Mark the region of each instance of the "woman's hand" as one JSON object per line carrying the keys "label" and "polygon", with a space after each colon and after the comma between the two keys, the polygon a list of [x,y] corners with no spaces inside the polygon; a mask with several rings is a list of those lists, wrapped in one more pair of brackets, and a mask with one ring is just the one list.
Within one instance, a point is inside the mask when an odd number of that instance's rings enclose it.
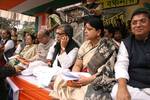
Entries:
{"label": "woman's hand", "polygon": [[19,60],[23,58],[24,57],[19,56],[21,55],[16,55],[16,59]]}
{"label": "woman's hand", "polygon": [[67,81],[67,86],[78,88],[80,88],[80,87],[85,85],[88,84],[88,78],[84,76],[80,76],[80,79],[78,80],[73,80]]}
{"label": "woman's hand", "polygon": [[96,77],[96,75],[93,75],[89,77],[86,77],[81,75],[79,81],[78,79],[78,83],[82,84],[82,86],[84,86],[92,82]]}
{"label": "woman's hand", "polygon": [[69,37],[67,36],[63,36],[61,39],[60,43],[61,47],[61,51],[64,52],[68,43],[69,39]]}
{"label": "woman's hand", "polygon": [[77,82],[79,81],[75,80],[71,80],[67,81],[67,86],[72,87],[79,88],[83,85]]}
{"label": "woman's hand", "polygon": [[68,86],[73,87],[78,87],[78,88],[82,86],[84,86],[90,83],[95,79],[95,75],[94,75],[90,77],[86,77],[81,75],[79,80],[75,81],[68,81],[67,84]]}
{"label": "woman's hand", "polygon": [[80,79],[78,80],[78,84],[82,84],[82,86],[84,86],[88,84],[92,81],[92,77],[87,77],[80,75]]}
{"label": "woman's hand", "polygon": [[15,58],[23,64],[28,65],[29,65],[30,62],[26,59],[20,56],[18,56]]}

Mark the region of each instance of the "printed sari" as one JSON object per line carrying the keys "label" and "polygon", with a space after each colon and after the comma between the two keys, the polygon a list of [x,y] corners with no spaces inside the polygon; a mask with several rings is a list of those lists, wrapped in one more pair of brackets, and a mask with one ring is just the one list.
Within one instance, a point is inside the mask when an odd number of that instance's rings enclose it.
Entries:
{"label": "printed sari", "polygon": [[91,74],[96,74],[96,79],[92,82],[90,84],[87,89],[87,91],[84,100],[111,100],[110,92],[111,92],[112,87],[115,83],[114,64],[115,64],[116,56],[117,55],[116,52],[117,50],[114,44],[111,39],[103,38],[105,39],[101,39],[99,46],[96,51],[94,55],[92,57],[88,64],[88,67]]}
{"label": "printed sari", "polygon": [[[80,100],[111,100],[111,97],[109,93],[110,93],[111,89],[115,82],[114,73],[114,65],[116,57],[116,49],[113,41],[109,39],[105,38],[102,38],[99,43],[96,49],[93,53],[88,62],[87,63],[87,68],[90,74],[91,72],[92,76],[94,74],[96,74],[96,79],[87,85],[79,88],[75,88],[67,86],[67,82],[61,79],[61,77],[56,78],[56,80],[54,84],[54,91],[53,89],[50,93],[50,95],[60,99],[63,100],[79,100],[80,97]],[[86,55],[85,53],[84,57]],[[83,60],[84,62],[84,59]]]}

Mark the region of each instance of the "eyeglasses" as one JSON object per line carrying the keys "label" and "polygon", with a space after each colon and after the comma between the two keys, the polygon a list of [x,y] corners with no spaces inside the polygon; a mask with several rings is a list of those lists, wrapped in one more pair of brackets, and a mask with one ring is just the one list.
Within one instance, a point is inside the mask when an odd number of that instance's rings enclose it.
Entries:
{"label": "eyeglasses", "polygon": [[57,35],[64,35],[66,33],[60,33],[56,32]]}

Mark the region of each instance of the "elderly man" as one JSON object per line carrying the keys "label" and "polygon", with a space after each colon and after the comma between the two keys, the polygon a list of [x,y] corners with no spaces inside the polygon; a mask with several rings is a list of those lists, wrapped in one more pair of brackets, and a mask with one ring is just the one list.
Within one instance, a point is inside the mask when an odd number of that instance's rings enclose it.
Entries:
{"label": "elderly man", "polygon": [[37,40],[38,38],[39,43],[37,51],[37,55],[35,59],[36,60],[42,60],[40,61],[46,62],[47,61],[46,58],[47,55],[50,47],[53,45],[54,41],[54,40],[50,38],[50,32],[49,31],[44,29],[44,30],[39,31],[37,35]]}
{"label": "elderly man", "polygon": [[48,53],[49,48],[53,45],[54,41],[54,40],[50,38],[50,32],[48,30],[44,29],[45,30],[40,30],[37,35],[37,38],[39,42],[38,47],[36,52],[36,56],[29,60],[25,59],[20,59],[21,63],[26,64],[24,65],[29,65],[31,61],[32,63],[36,61],[41,61],[46,63],[47,62],[46,57]]}

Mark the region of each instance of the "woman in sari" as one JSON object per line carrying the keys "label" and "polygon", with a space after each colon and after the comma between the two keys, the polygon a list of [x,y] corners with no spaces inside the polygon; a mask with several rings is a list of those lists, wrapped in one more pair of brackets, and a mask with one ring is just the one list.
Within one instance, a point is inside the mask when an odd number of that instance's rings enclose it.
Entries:
{"label": "woman in sari", "polygon": [[38,45],[34,44],[34,39],[36,38],[32,35],[30,34],[25,37],[25,42],[26,46],[24,48],[20,53],[21,54],[16,55],[14,59],[10,59],[10,64],[14,66],[18,65],[20,63],[25,64],[25,63],[24,59],[28,59],[29,60],[33,58],[31,57],[34,57],[36,53],[37,46]]}
{"label": "woman in sari", "polygon": [[[98,19],[94,17],[91,18],[86,21],[85,26],[85,34],[86,40],[81,46],[78,52],[78,56],[76,60],[75,64],[73,67],[73,71],[78,72],[86,72],[91,73],[91,76],[90,77],[80,76],[80,79],[76,81],[66,81],[61,78],[63,77],[57,77],[54,83],[54,91],[53,89],[50,93],[51,96],[61,99],[66,100],[79,100],[89,99],[89,100],[93,99],[98,100],[106,96],[100,96],[100,98],[96,99],[102,92],[99,92],[97,93],[98,90],[107,91],[112,87],[112,83],[114,82],[113,73],[113,66],[115,59],[114,59],[116,55],[115,51],[115,47],[113,41],[105,38],[101,38],[103,37],[103,22]],[[109,87],[108,89],[104,88],[102,84],[100,83],[103,83]],[[94,95],[96,98],[90,97]],[[110,98],[109,94],[107,97]],[[103,77],[107,77],[105,78],[103,80]],[[108,67],[105,66],[108,65]],[[92,92],[92,93],[90,92],[91,90]]]}

